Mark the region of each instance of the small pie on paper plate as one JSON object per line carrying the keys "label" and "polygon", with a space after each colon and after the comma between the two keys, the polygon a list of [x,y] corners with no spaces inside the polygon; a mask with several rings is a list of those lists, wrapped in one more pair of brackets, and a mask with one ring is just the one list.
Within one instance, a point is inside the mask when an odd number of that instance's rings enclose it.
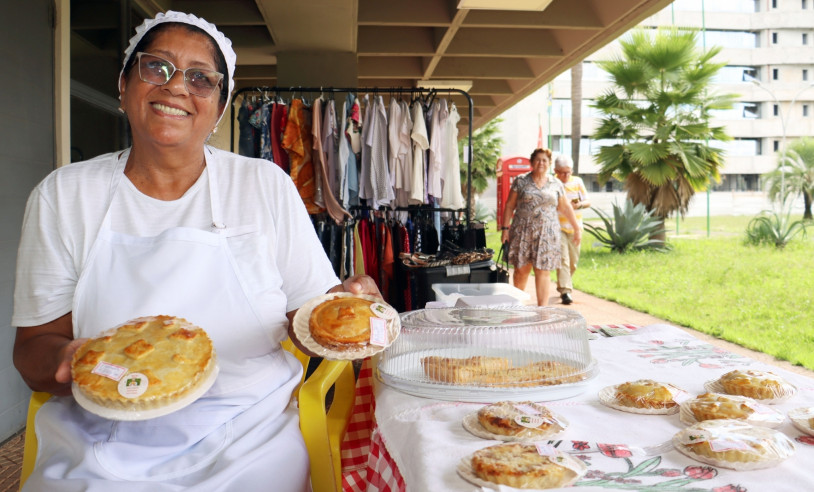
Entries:
{"label": "small pie on paper plate", "polygon": [[706,382],[704,387],[710,392],[744,396],[769,404],[781,403],[796,394],[797,388],[781,377],[771,372],[755,370],[734,370],[722,375],[719,379]]}
{"label": "small pie on paper plate", "polygon": [[568,422],[563,418],[553,413],[545,406],[529,401],[516,402],[512,401],[501,401],[483,407],[477,411],[465,416],[462,423],[465,429],[478,437],[510,442],[514,441],[531,442],[551,437],[565,430],[568,426]]}
{"label": "small pie on paper plate", "polygon": [[574,483],[587,472],[587,467],[583,462],[547,446],[540,447],[530,443],[503,443],[481,449],[462,459],[458,466],[457,471],[461,477],[473,484],[494,489],[501,485],[524,489],[545,489],[565,487]]}
{"label": "small pie on paper plate", "polygon": [[663,383],[647,379],[636,380],[606,387],[599,391],[599,398],[601,403],[612,408],[633,413],[650,414],[673,414],[679,411],[679,401],[689,394],[670,383]]}
{"label": "small pie on paper plate", "polygon": [[787,413],[795,428],[809,435],[814,435],[814,407],[802,407],[791,410]]}
{"label": "small pie on paper plate", "polygon": [[400,322],[397,311],[378,297],[345,293],[332,293],[313,298],[304,304],[297,312],[294,318],[294,335],[310,351],[327,359],[340,360],[354,360],[371,356],[383,350],[395,341],[400,332]]}
{"label": "small pie on paper plate", "polygon": [[129,321],[85,342],[75,353],[72,360],[72,391],[77,401],[83,408],[106,418],[117,420],[141,420],[165,415],[184,407],[203,395],[215,381],[218,372],[214,348],[211,340],[204,330],[183,319],[170,316],[146,316]]}
{"label": "small pie on paper plate", "polygon": [[680,420],[684,423],[690,425],[700,421],[726,419],[740,420],[754,425],[758,425],[775,428],[785,422],[785,415],[753,399],[743,396],[712,393],[705,393],[694,398],[686,400],[681,403],[680,414]]}
{"label": "small pie on paper plate", "polygon": [[678,450],[689,457],[705,463],[737,470],[749,470],[766,468],[775,466],[794,454],[795,449],[794,443],[783,433],[766,427],[755,426],[742,421],[725,419],[721,420],[710,420],[697,423],[675,434],[673,438],[673,444]]}

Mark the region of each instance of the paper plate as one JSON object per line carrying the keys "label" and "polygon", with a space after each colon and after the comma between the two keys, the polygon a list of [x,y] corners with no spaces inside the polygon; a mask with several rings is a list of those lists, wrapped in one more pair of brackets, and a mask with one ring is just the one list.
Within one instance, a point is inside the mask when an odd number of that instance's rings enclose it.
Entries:
{"label": "paper plate", "polygon": [[[754,400],[764,404],[778,404],[786,401],[796,394],[797,388],[793,385],[787,382],[784,386],[784,394],[772,399],[761,399],[753,398]],[[708,381],[703,385],[708,392],[714,393],[731,394],[726,391],[718,379]],[[740,397],[744,395],[736,395]]]}
{"label": "paper plate", "polygon": [[189,405],[205,394],[211,387],[217,378],[219,371],[217,364],[201,385],[189,393],[175,401],[167,405],[155,408],[139,410],[113,409],[102,406],[92,401],[82,394],[75,383],[72,383],[72,392],[74,397],[78,404],[86,410],[97,415],[111,420],[126,421],[135,421],[151,419],[163,416],[177,411]]}
{"label": "paper plate", "polygon": [[567,428],[569,424],[565,419],[558,415],[554,415],[562,426],[552,426],[548,431],[539,433],[529,437],[522,437],[496,434],[485,429],[480,423],[478,419],[478,412],[476,411],[465,416],[462,422],[463,427],[472,434],[483,439],[504,441],[505,442],[534,442],[543,439],[548,439],[561,433]]}
{"label": "paper plate", "polygon": [[301,342],[303,346],[315,354],[329,360],[354,360],[367,358],[382,351],[393,343],[399,335],[401,326],[397,312],[393,309],[394,316],[386,320],[387,336],[387,343],[381,346],[377,345],[366,345],[345,350],[338,350],[322,346],[314,340],[310,333],[309,322],[312,311],[318,305],[325,301],[341,297],[356,297],[372,301],[385,306],[389,307],[381,298],[369,295],[345,293],[332,293],[313,298],[304,304],[296,313],[293,324],[295,337]]}
{"label": "paper plate", "polygon": [[[618,385],[611,385],[600,390],[598,395],[600,402],[604,405],[614,409],[631,413],[654,415],[671,415],[679,412],[679,406],[677,403],[674,407],[664,408],[643,408],[626,406],[618,403],[615,396]],[[678,389],[682,393],[687,393],[682,390]]]}
{"label": "paper plate", "polygon": [[[750,398],[736,395],[731,395],[721,394],[735,400],[742,401],[751,406],[756,411],[747,418],[735,419],[754,425],[772,428],[780,426],[785,420],[785,416],[764,404]],[[699,422],[695,416],[691,408],[692,403],[698,398],[693,398],[680,403],[680,421],[687,425],[692,425]]]}
{"label": "paper plate", "polygon": [[795,428],[809,435],[814,435],[814,431],[809,422],[810,418],[814,417],[814,407],[802,407],[791,410],[787,413]]}
{"label": "paper plate", "polygon": [[[471,483],[478,486],[495,490],[506,489],[516,490],[507,486],[503,486],[479,478],[473,471],[471,465],[472,454],[462,458],[458,464],[456,471],[462,478]],[[570,486],[584,476],[587,471],[587,467],[584,462],[565,453],[560,452],[556,455],[563,458],[563,466],[565,466],[574,472],[574,476],[558,486],[558,488]]]}

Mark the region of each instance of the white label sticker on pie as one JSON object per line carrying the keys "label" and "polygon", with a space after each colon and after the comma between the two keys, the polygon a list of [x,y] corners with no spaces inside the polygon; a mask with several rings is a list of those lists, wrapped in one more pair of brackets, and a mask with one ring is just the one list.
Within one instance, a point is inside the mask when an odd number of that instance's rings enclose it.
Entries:
{"label": "white label sticker on pie", "polygon": [[537,451],[540,455],[549,457],[558,455],[557,449],[553,446],[549,444],[540,442],[535,442],[535,444]]}
{"label": "white label sticker on pie", "polygon": [[709,445],[711,450],[717,452],[732,450],[740,450],[747,451],[751,449],[749,445],[742,441],[733,440],[729,439],[713,439],[709,441]]}
{"label": "white label sticker on pie", "polygon": [[118,389],[119,394],[126,398],[135,398],[143,394],[147,389],[149,385],[148,379],[143,373],[128,373],[123,379],[119,380]]}
{"label": "white label sticker on pie", "polygon": [[384,318],[372,317],[370,319],[370,344],[384,347],[387,346],[388,337],[387,330],[387,322]]}
{"label": "white label sticker on pie", "polygon": [[516,423],[522,426],[529,428],[538,428],[544,421],[543,417],[536,415],[517,415],[514,419]]}
{"label": "white label sticker on pie", "polygon": [[513,406],[520,412],[527,415],[538,415],[542,413],[542,412],[535,408],[529,405],[519,403],[515,403]]}
{"label": "white label sticker on pie", "polygon": [[389,306],[379,303],[374,303],[369,307],[377,317],[385,319],[392,319],[396,317],[398,313],[395,309]]}
{"label": "white label sticker on pie", "polygon": [[118,382],[127,371],[127,368],[117,365],[102,361],[100,361],[93,369],[91,372],[98,375],[111,379]]}

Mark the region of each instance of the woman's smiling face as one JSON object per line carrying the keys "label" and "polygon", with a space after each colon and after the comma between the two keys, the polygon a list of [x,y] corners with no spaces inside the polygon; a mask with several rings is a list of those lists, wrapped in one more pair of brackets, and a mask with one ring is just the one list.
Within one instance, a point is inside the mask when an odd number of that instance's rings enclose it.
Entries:
{"label": "woman's smiling face", "polygon": [[134,145],[183,146],[202,147],[215,125],[222,109],[219,103],[220,91],[216,90],[206,98],[190,94],[185,85],[181,70],[191,67],[217,70],[213,53],[217,49],[206,36],[191,32],[181,27],[170,27],[156,35],[144,51],[170,61],[178,70],[166,84],[160,86],[141,81],[137,65],[121,82],[121,92],[122,106],[127,114],[133,137]]}
{"label": "woman's smiling face", "polygon": [[534,158],[531,163],[533,167],[533,171],[536,173],[547,173],[550,163],[550,159],[546,153],[542,152],[537,152],[534,156]]}

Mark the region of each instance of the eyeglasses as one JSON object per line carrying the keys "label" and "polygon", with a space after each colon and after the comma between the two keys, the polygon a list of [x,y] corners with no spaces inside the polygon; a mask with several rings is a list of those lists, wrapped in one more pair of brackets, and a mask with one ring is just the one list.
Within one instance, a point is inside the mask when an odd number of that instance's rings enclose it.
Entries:
{"label": "eyeglasses", "polygon": [[158,56],[138,51],[137,55],[139,76],[142,81],[155,85],[162,86],[169,82],[177,71],[182,73],[186,90],[191,94],[201,97],[209,97],[219,86],[224,76],[222,73],[204,68],[191,67],[183,70],[176,68],[173,63]]}

